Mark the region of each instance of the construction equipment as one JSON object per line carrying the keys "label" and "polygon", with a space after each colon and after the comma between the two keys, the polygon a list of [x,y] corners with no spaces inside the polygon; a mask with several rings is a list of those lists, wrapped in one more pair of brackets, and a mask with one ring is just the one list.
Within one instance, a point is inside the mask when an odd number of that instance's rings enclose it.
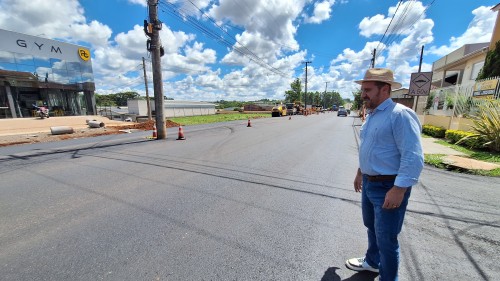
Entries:
{"label": "construction equipment", "polygon": [[287,115],[293,115],[302,114],[303,108],[300,102],[294,102],[292,103],[286,103]]}
{"label": "construction equipment", "polygon": [[287,114],[287,109],[285,105],[281,104],[277,105],[272,108],[272,117],[277,117],[286,116]]}

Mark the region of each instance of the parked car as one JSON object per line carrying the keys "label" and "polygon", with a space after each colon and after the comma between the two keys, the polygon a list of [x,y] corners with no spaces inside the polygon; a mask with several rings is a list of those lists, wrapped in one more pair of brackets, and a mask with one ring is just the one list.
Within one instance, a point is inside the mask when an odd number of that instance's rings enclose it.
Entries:
{"label": "parked car", "polygon": [[347,117],[348,115],[347,110],[344,108],[339,108],[338,113],[337,111],[337,116],[343,116]]}

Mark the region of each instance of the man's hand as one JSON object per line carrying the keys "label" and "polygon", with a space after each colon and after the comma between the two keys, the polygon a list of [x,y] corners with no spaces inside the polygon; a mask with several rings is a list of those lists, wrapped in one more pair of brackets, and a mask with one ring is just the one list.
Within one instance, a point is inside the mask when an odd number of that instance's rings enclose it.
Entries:
{"label": "man's hand", "polygon": [[359,168],[358,169],[354,182],[354,190],[357,192],[361,192],[362,190],[362,174]]}
{"label": "man's hand", "polygon": [[385,209],[393,209],[398,208],[403,200],[405,194],[407,190],[407,188],[397,187],[399,186],[393,186],[386,194],[384,203],[382,207]]}

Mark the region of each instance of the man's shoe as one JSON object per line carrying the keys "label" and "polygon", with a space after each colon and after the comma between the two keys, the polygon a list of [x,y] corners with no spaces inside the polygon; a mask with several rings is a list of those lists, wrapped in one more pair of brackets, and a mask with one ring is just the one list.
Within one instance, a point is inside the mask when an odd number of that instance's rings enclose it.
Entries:
{"label": "man's shoe", "polygon": [[371,266],[366,262],[364,257],[362,258],[356,258],[348,259],[345,264],[347,268],[352,270],[355,271],[369,271],[378,273],[379,271],[379,269]]}

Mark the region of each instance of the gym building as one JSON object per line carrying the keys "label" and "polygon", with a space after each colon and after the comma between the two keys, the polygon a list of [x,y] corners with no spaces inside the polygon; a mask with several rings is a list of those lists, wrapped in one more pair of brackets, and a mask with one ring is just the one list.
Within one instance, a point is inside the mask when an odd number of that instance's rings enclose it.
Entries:
{"label": "gym building", "polygon": [[90,52],[88,48],[39,37],[27,35],[0,29],[0,118],[26,118],[35,116],[34,105],[41,106],[48,106],[50,116],[96,115],[95,95],[94,97],[95,86],[93,76]]}

